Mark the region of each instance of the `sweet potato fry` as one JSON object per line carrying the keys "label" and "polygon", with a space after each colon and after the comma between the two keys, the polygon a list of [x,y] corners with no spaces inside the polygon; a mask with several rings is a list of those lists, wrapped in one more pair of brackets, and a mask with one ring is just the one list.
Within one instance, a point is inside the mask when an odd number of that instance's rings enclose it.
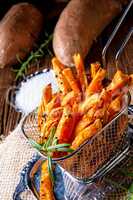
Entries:
{"label": "sweet potato fry", "polygon": [[79,112],[84,113],[85,113],[92,107],[98,103],[100,99],[100,95],[97,93],[94,94],[86,98],[85,101],[82,102],[79,106]]}
{"label": "sweet potato fry", "polygon": [[49,84],[44,88],[42,97],[41,102],[38,108],[38,126],[40,131],[42,128],[43,123],[41,122],[43,122],[42,118],[43,120],[44,111],[45,113],[45,108],[48,103],[52,98],[52,91],[51,84]]}
{"label": "sweet potato fry", "polygon": [[67,68],[63,70],[63,74],[67,80],[70,84],[71,89],[76,93],[80,93],[80,91],[77,81],[73,75],[72,70],[69,68]]}
{"label": "sweet potato fry", "polygon": [[53,108],[56,108],[61,106],[61,95],[60,94],[56,94],[58,95],[54,96],[52,100],[46,105],[45,109],[45,113],[48,114],[50,113]]}
{"label": "sweet potato fry", "polygon": [[92,63],[91,66],[90,70],[91,74],[91,78],[93,79],[96,75],[96,74],[100,67],[100,63],[98,62],[94,63]]}
{"label": "sweet potato fry", "polygon": [[108,109],[109,118],[109,122],[112,118],[113,120],[114,115],[120,111],[122,107],[122,95],[121,95],[117,97],[111,102],[111,103]]}
{"label": "sweet potato fry", "polygon": [[76,68],[78,79],[80,82],[81,87],[83,92],[85,92],[86,88],[87,88],[88,84],[87,78],[84,65],[83,61],[80,55],[81,54],[75,54],[73,57],[75,66]]}
{"label": "sweet potato fry", "polygon": [[51,84],[48,84],[44,89],[43,91],[43,95],[42,100],[45,106],[52,98],[52,91]]}
{"label": "sweet potato fry", "polygon": [[80,132],[78,134],[73,141],[72,144],[71,148],[75,150],[84,142],[89,139],[94,135],[100,130],[101,130],[102,126],[102,124],[100,120],[101,119],[96,119],[94,123],[90,125]]}
{"label": "sweet potato fry", "polygon": [[51,127],[56,127],[58,124],[63,112],[63,108],[61,107],[57,107],[59,108],[54,108],[48,116],[47,119],[42,128],[41,131],[42,136],[44,139],[47,138],[50,133],[51,129],[53,128]]}
{"label": "sweet potato fry", "polygon": [[75,95],[74,91],[70,91],[70,92],[66,94],[62,100],[61,105],[64,106],[68,104],[69,104],[72,99],[75,99]]}
{"label": "sweet potato fry", "polygon": [[[54,69],[60,70],[64,70],[65,68],[65,67],[55,56],[53,59],[52,57],[52,62]],[[58,66],[57,68],[55,67]]]}
{"label": "sweet potato fry", "polygon": [[50,176],[48,172],[48,161],[44,161],[46,162],[43,162],[41,169],[41,173],[40,186],[40,200],[55,200],[55,199],[53,191],[53,187]]}
{"label": "sweet potato fry", "polygon": [[45,139],[46,140],[47,140],[50,133],[51,129],[57,126],[59,121],[58,120],[54,120],[52,119],[48,121],[43,125],[45,126],[42,126],[41,133],[41,137],[44,144]]}
{"label": "sweet potato fry", "polygon": [[107,90],[108,91],[110,91],[112,95],[114,95],[121,89],[128,84],[129,80],[129,76],[125,74],[120,70],[117,70],[117,71],[114,76],[110,84],[108,85]]}
{"label": "sweet potato fry", "polygon": [[57,127],[55,135],[57,136],[59,143],[70,143],[72,141],[73,137],[73,133],[75,126],[77,122],[78,115],[75,113],[71,113],[71,109],[69,107],[65,107],[63,113],[62,117],[61,118]]}
{"label": "sweet potato fry", "polygon": [[[107,89],[102,89],[101,93],[100,94],[100,99],[102,103],[102,104],[109,105],[112,100],[112,98],[111,93],[106,90]],[[99,101],[99,105],[100,107],[100,103]]]}
{"label": "sweet potato fry", "polygon": [[69,106],[74,107],[74,103],[76,105],[77,103],[77,109],[78,107],[78,103],[80,102],[81,98],[81,93],[79,93],[75,94],[74,91],[69,92],[68,94],[65,94],[67,95],[63,97],[62,100],[61,104],[63,107],[67,105],[71,105]]}
{"label": "sweet potato fry", "polygon": [[100,92],[102,90],[103,86],[102,85],[102,80],[105,78],[106,72],[107,71],[101,68],[97,71],[97,72],[95,76],[92,80],[88,87],[87,86],[86,95],[90,95],[96,93],[96,92]]}
{"label": "sweet potato fry", "polygon": [[86,114],[85,113],[79,122],[77,124],[75,130],[74,136],[78,135],[79,131],[80,132],[88,126],[94,121],[94,114],[96,110],[96,107],[94,106],[89,110],[88,111]]}
{"label": "sweet potato fry", "polygon": [[71,89],[69,84],[68,82],[62,73],[62,71],[64,68],[64,66],[59,62],[57,58],[53,58],[52,61],[53,68],[55,75],[56,78],[58,83],[59,87],[63,94],[65,94],[71,90],[69,89]]}
{"label": "sweet potato fry", "polygon": [[63,107],[58,107],[56,108],[55,108],[49,113],[48,120],[51,119],[57,119],[61,117],[63,112]]}

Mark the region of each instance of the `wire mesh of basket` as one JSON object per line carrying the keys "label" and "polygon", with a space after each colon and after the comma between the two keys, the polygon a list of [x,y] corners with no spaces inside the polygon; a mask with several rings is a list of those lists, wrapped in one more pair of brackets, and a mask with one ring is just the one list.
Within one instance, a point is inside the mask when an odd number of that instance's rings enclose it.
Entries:
{"label": "wire mesh of basket", "polygon": [[[119,114],[91,139],[83,144],[76,150],[71,154],[65,157],[61,158],[57,158],[53,159],[53,161],[57,161],[63,169],[64,169],[68,172],[73,176],[80,180],[85,181],[89,178],[100,168],[113,156],[118,152],[120,151],[124,143],[126,143],[126,131],[128,123],[128,96],[125,96],[125,102],[123,108]],[[37,116],[37,112],[33,112],[27,116],[24,121],[22,127],[23,131],[25,135],[28,139],[30,138],[36,141],[37,142],[39,142],[40,138],[40,134],[38,130]],[[40,152],[44,158],[46,160],[46,156],[41,152]]]}

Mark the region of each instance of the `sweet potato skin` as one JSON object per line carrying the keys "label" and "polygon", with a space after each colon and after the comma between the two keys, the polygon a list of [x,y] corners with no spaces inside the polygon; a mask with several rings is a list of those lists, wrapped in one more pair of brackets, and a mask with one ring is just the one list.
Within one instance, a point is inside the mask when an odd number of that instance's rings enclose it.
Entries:
{"label": "sweet potato skin", "polygon": [[93,42],[106,26],[120,11],[121,9],[121,3],[118,2],[120,1],[112,0],[100,0],[100,2],[97,0],[71,0],[66,7],[60,16],[60,17],[57,23],[54,31],[53,46],[54,52],[57,58],[65,65],[69,66],[73,66],[73,61],[72,57],[75,53],[79,53],[84,59],[87,54]]}
{"label": "sweet potato skin", "polygon": [[28,54],[33,47],[37,39],[42,27],[43,23],[43,17],[39,10],[32,5],[28,3],[18,3],[10,8],[10,9],[3,18],[1,22],[0,23],[0,68],[2,68],[8,65],[12,65],[17,63],[18,62],[16,56],[17,55],[22,59]]}

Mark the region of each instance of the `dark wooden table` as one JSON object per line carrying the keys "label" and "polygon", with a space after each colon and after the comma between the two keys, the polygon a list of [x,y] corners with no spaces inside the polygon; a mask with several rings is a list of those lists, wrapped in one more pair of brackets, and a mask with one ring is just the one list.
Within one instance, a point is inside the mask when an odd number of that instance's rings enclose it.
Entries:
{"label": "dark wooden table", "polygon": [[[21,117],[21,114],[16,112],[7,102],[6,100],[7,92],[10,87],[15,84],[15,75],[13,71],[12,72],[11,67],[7,67],[9,68],[0,69],[0,135],[4,135],[6,136],[15,128],[19,121]],[[89,62],[99,61],[100,60],[101,62],[101,54],[103,46],[105,42],[104,40],[110,35],[112,30],[114,26],[113,24],[114,22],[111,23],[102,34],[102,36],[95,42],[94,43],[88,55],[87,60],[87,66]],[[114,68],[115,70],[114,56],[114,52],[118,49],[119,45],[119,41],[120,43],[124,38],[130,27],[132,27],[132,18],[131,20],[130,16],[128,20],[123,27],[123,30],[120,30],[116,40],[114,40],[113,44],[110,48],[109,52],[108,53],[108,69],[110,68]],[[123,70],[128,69],[128,73],[133,73],[133,39],[131,38],[126,47],[120,59],[119,63],[119,67],[123,69]],[[50,65],[50,63],[46,58],[46,61],[44,57],[44,65],[41,67]],[[35,68],[31,68],[33,73],[36,69],[36,67],[34,67]],[[131,88],[131,92],[133,93],[133,88]],[[27,72],[31,74],[31,71]],[[133,105],[133,101],[132,99],[132,103]]]}

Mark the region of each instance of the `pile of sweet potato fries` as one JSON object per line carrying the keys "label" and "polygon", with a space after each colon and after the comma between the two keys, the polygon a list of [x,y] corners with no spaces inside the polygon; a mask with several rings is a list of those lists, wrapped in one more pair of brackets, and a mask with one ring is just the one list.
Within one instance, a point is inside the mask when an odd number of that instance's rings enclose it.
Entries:
{"label": "pile of sweet potato fries", "polygon": [[[93,136],[100,130],[110,121],[114,118],[115,115],[119,113],[122,108],[124,104],[124,95],[128,90],[128,86],[132,84],[133,80],[133,75],[128,75],[119,70],[115,74],[112,80],[108,84],[104,84],[106,76],[106,70],[101,67],[99,63],[95,63],[91,64],[90,73],[90,77],[88,78],[85,71],[83,60],[79,54],[75,54],[73,58],[75,65],[75,69],[69,68],[60,63],[57,58],[53,58],[52,61],[53,68],[59,87],[59,92],[53,94],[52,91],[51,84],[46,86],[43,91],[42,100],[38,110],[38,126],[41,136],[41,142],[43,143],[48,140],[51,129],[54,127],[56,128],[55,135],[59,144],[65,143],[69,143],[71,148],[74,150],[76,149],[87,140],[88,140]],[[54,199],[54,197],[46,198],[46,192],[48,196],[52,193],[50,190],[43,192],[39,193],[45,195],[45,199]],[[61,156],[60,152],[58,152],[53,156],[58,157]],[[40,188],[47,188],[46,184],[42,184]],[[46,163],[43,164],[42,170],[46,168]]]}
{"label": "pile of sweet potato fries", "polygon": [[75,63],[76,72],[69,68],[63,65],[55,58],[52,59],[53,69],[58,82],[59,88],[59,92],[53,95],[52,91],[51,84],[47,85],[44,89],[41,103],[38,110],[38,126],[41,133],[43,143],[48,138],[52,127],[56,127],[55,135],[58,139],[58,143],[70,143],[73,150],[77,149],[83,142],[87,140],[95,134],[117,114],[121,109],[124,102],[123,100],[123,96],[127,90],[124,89],[132,82],[132,75],[127,75],[118,69],[112,80],[106,87],[103,85],[103,81],[106,77],[106,70],[102,68],[99,63],[91,64],[91,68],[90,71],[92,79],[88,80],[85,71],[83,61],[79,54],[75,54],[73,58]]}

